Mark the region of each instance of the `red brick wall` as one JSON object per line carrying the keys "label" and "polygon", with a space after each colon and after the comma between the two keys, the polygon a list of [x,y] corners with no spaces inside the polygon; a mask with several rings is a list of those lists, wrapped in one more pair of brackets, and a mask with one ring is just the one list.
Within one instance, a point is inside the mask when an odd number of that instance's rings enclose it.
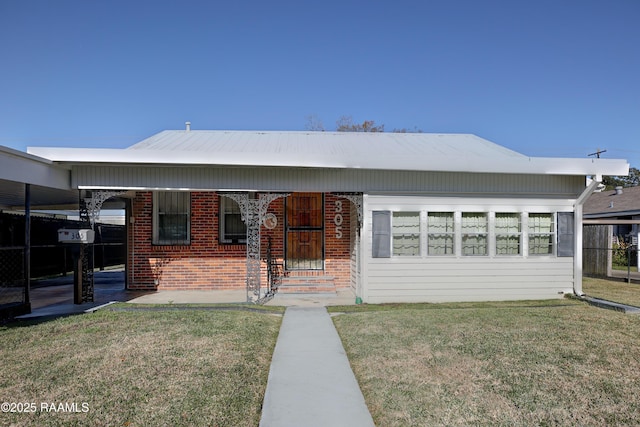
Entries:
{"label": "red brick wall", "polygon": [[340,198],[330,194],[325,194],[325,274],[329,276],[334,276],[336,287],[350,287],[350,282],[350,203],[347,199]]}
{"label": "red brick wall", "polygon": [[[214,192],[191,192],[191,243],[187,245],[152,245],[152,229],[153,213],[151,192],[138,192],[132,203],[133,222],[129,228],[130,257],[128,261],[129,289],[244,289],[246,276],[246,245],[219,244],[218,222],[219,195]],[[349,245],[350,209],[349,201],[327,194],[325,198],[325,271],[316,273],[335,277],[336,286],[349,287]],[[261,232],[262,257],[266,257],[267,243],[271,237],[272,255],[282,262],[284,251],[284,199],[276,199],[269,207],[268,211],[274,213],[279,223],[272,231],[262,227]],[[263,262],[263,283],[266,283],[266,273]],[[337,238],[337,227],[341,229],[342,237]],[[336,227],[336,221],[340,224],[340,214],[343,223]],[[341,212],[335,212],[342,203]]]}

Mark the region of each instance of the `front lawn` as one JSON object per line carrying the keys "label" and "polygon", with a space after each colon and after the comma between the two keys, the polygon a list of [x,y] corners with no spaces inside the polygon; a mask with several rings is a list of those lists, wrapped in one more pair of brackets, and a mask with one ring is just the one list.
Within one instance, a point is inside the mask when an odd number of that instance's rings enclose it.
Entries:
{"label": "front lawn", "polygon": [[640,343],[640,318],[594,307],[571,299],[539,302],[461,304],[403,305],[351,308],[349,313],[333,318],[376,425],[385,426],[497,426],[563,425],[591,426],[640,424],[640,359],[637,354]]}
{"label": "front lawn", "polygon": [[0,395],[2,402],[22,403],[21,410],[35,408],[34,413],[0,412],[0,425],[59,426],[65,425],[170,426],[214,425],[219,426],[256,426],[259,421],[270,362],[282,318],[269,313],[216,310],[192,310],[119,312],[102,310],[94,313],[35,324],[11,324],[0,328],[0,357],[3,371],[0,377]]}
{"label": "front lawn", "polygon": [[612,267],[615,270],[627,271],[629,270],[632,272],[638,272],[638,268],[637,266],[633,266],[621,265],[613,264]]}

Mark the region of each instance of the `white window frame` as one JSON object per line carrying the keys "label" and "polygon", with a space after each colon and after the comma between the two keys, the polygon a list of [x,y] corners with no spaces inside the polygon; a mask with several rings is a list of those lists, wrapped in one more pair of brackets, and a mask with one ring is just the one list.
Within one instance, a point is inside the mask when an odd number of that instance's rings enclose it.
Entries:
{"label": "white window frame", "polygon": [[[463,211],[461,214],[460,237],[461,235],[460,245],[461,255],[465,257],[469,256],[473,257],[478,256],[489,256],[490,252],[489,251],[489,213],[480,211]],[[484,238],[484,253],[479,252],[477,253],[465,253],[465,247],[472,246],[468,244],[465,246],[465,238]],[[464,230],[466,228],[473,228],[466,224],[465,223],[465,215],[480,215],[484,217],[484,230],[476,226],[475,231]],[[483,247],[477,243],[475,246],[479,249]]]}
{"label": "white window frame", "polygon": [[[523,215],[519,212],[493,212],[493,236],[492,241],[495,246],[495,255],[500,257],[505,256],[509,256],[514,257],[523,255]],[[498,240],[501,238],[512,238],[517,236],[518,242],[517,253],[499,253],[499,247]],[[499,227],[499,218],[503,215],[515,216],[517,219],[517,229],[514,230],[510,229],[504,230]],[[507,246],[507,251],[512,248]]]}
{"label": "white window frame", "polygon": [[[556,256],[557,228],[557,224],[556,213],[552,212],[529,212],[527,215],[527,226],[526,230],[527,236],[527,250],[528,256],[540,257],[543,256]],[[532,238],[547,236],[551,238],[549,247],[551,252],[539,253],[535,253],[531,251],[532,247]],[[532,219],[534,215],[545,215],[550,217],[551,221],[551,231],[535,231],[537,226]]]}
{"label": "white window frame", "polygon": [[[480,257],[501,258],[554,257],[574,255],[560,255],[559,245],[561,228],[559,211],[531,210],[501,210],[484,210],[480,207],[463,210],[450,210],[445,209],[423,210],[414,209],[387,211],[372,211],[379,216],[373,219],[373,223],[379,222],[380,231],[373,231],[372,258],[431,258],[444,257],[467,258]],[[416,248],[398,252],[398,237],[405,233],[409,239],[409,245]],[[398,217],[404,215],[414,216],[416,220],[409,223],[404,231],[399,226]],[[540,249],[546,247],[549,240],[549,252],[540,253]],[[419,227],[419,236],[413,232]],[[466,252],[463,243],[467,239]],[[472,218],[476,217],[477,224]],[[380,225],[386,223],[385,228]]]}
{"label": "white window frame", "polygon": [[[189,192],[173,191],[154,191],[152,200],[153,210],[152,233],[152,243],[155,245],[190,245],[191,226],[190,222],[191,212],[191,195]],[[160,224],[164,215],[170,215],[178,217],[183,216],[186,222],[184,231],[185,235],[179,238],[161,238]],[[176,204],[183,205],[186,209],[181,211],[177,210],[173,211],[167,210],[167,207],[161,205],[164,199],[161,195],[165,196],[169,194],[174,194],[176,198],[186,198],[186,200],[179,200]]]}
{"label": "white window frame", "polygon": [[[440,257],[443,256],[456,256],[456,249],[458,246],[456,236],[456,213],[452,211],[434,211],[430,212],[427,212],[427,255]],[[432,244],[433,239],[440,238],[444,238],[450,239],[451,245],[450,252],[447,252],[447,247],[445,243],[445,253],[437,253],[432,250],[436,246]],[[445,224],[445,231],[441,231],[441,227],[436,227],[435,222],[432,222],[431,218],[435,218],[435,214],[445,214],[450,215],[450,223],[448,219]]]}
{"label": "white window frame", "polygon": [[[391,228],[391,234],[392,256],[407,257],[417,257],[421,256],[422,224],[421,211],[393,211],[391,217],[392,221]],[[412,226],[417,225],[418,229],[417,236],[417,240],[415,240],[415,245],[417,248],[417,253],[401,253],[396,248],[396,237],[402,237],[407,238],[408,235],[410,239],[414,239],[416,234],[415,232],[402,232],[402,230],[398,230],[400,220],[400,216],[407,216],[405,217],[415,216],[418,220],[417,224],[413,224]]]}

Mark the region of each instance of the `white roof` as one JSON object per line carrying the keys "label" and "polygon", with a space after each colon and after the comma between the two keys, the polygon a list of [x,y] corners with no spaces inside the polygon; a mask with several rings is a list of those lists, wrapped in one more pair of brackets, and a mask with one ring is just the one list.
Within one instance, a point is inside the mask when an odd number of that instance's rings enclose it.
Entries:
{"label": "white roof", "polygon": [[280,154],[295,153],[300,155],[311,154],[324,154],[332,156],[341,156],[366,153],[387,155],[392,154],[434,155],[459,155],[463,152],[473,155],[523,156],[518,153],[476,136],[468,134],[385,133],[345,132],[299,132],[265,131],[261,132],[251,131],[163,131],[128,148],[131,149],[142,149],[208,153],[230,152],[247,154],[252,153],[268,153],[275,152]]}
{"label": "white roof", "polygon": [[386,133],[262,131],[207,131],[167,130],[152,136],[126,149],[91,149],[30,147],[27,152],[61,163],[201,165],[299,167],[322,168],[355,168],[381,170],[399,170],[577,175],[627,175],[629,166],[625,160],[600,159],[532,158],[516,152],[474,135],[468,134]]}

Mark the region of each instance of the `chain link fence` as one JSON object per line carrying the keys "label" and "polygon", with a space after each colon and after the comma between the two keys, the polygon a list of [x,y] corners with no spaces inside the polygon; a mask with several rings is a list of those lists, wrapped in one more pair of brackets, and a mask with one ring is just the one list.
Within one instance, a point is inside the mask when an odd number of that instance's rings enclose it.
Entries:
{"label": "chain link fence", "polygon": [[618,235],[612,225],[585,225],[583,236],[583,273],[588,276],[597,277],[607,277],[626,278],[629,283],[632,279],[639,280],[640,276],[638,272],[638,234],[626,232]]}
{"label": "chain link fence", "polygon": [[613,244],[612,248],[592,247],[587,247],[583,248],[583,273],[588,276],[597,277],[607,277],[626,278],[629,282],[632,280],[640,280],[640,275],[638,267],[638,246],[630,244]]}
{"label": "chain link fence", "polygon": [[[26,276],[24,255],[25,247],[25,216],[20,214],[0,212],[0,319],[3,313],[10,312],[15,305],[24,305],[26,301]],[[31,217],[30,274],[31,279],[66,275],[74,270],[72,245],[58,242],[57,231],[62,228],[79,228],[78,222],[59,218]],[[95,268],[103,269],[108,266],[123,265],[126,260],[126,229],[123,225],[96,224],[96,239],[93,249],[95,256]]]}
{"label": "chain link fence", "polygon": [[24,248],[18,247],[0,247],[0,307],[25,303]]}

